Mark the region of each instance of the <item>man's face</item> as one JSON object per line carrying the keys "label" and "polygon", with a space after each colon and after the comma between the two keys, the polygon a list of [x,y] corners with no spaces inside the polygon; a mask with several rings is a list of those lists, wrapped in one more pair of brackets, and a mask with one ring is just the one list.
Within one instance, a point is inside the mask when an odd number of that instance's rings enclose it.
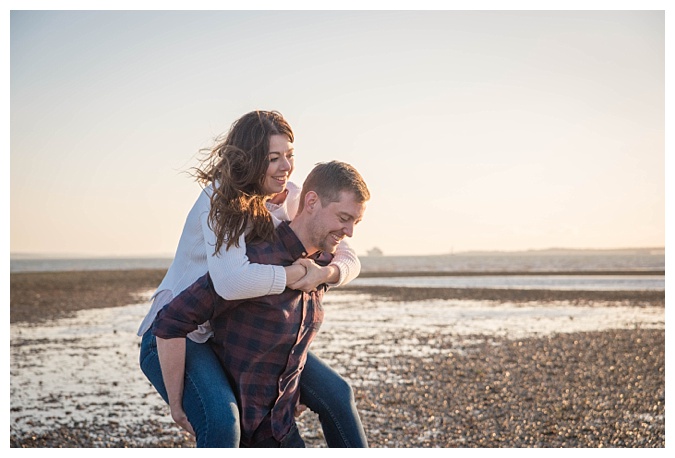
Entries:
{"label": "man's face", "polygon": [[337,246],[345,236],[352,237],[355,226],[362,220],[366,205],[365,202],[357,202],[354,193],[350,191],[341,191],[340,198],[337,202],[330,202],[324,207],[319,198],[316,202],[316,210],[313,214],[311,220],[309,234],[311,244],[319,250],[326,252],[335,253]]}

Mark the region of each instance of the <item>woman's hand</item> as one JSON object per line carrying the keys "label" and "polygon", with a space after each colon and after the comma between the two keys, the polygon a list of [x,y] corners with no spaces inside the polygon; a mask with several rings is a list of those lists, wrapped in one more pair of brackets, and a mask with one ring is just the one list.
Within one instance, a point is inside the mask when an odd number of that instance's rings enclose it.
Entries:
{"label": "woman's hand", "polygon": [[175,407],[171,406],[171,414],[173,421],[189,433],[194,436],[196,435],[192,426],[189,422],[187,416],[184,411],[182,407]]}
{"label": "woman's hand", "polygon": [[298,402],[294,410],[294,417],[297,418],[303,413],[307,410],[307,406]]}
{"label": "woman's hand", "polygon": [[300,290],[306,292],[311,292],[316,291],[317,287],[322,284],[327,282],[336,275],[336,270],[339,278],[339,271],[337,267],[331,265],[323,267],[316,264],[313,260],[305,258],[300,258],[294,262],[294,265],[301,265],[305,267],[307,271],[304,277],[292,284],[288,285],[291,289]]}

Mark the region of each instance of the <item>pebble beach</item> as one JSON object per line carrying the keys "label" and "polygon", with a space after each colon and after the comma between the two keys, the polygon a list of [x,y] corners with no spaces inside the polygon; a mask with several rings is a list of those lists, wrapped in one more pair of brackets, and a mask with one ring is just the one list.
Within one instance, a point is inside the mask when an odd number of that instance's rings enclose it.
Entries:
{"label": "pebble beach", "polygon": [[[443,288],[400,288],[369,286],[349,286],[329,291],[326,302],[326,321],[311,349],[350,381],[371,448],[457,448],[582,447],[665,448],[665,291],[556,291]],[[164,274],[161,268],[121,271],[11,273],[10,291],[10,448],[98,447],[194,447],[194,440],[171,423],[167,407],[139,371],[137,326],[149,306],[147,299]],[[308,447],[326,447],[317,416],[306,411],[297,422]]]}

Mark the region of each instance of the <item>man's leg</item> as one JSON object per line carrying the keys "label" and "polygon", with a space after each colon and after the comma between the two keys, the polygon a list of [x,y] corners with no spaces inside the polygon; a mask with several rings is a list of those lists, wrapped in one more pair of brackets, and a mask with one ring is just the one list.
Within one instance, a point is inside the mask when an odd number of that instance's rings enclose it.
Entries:
{"label": "man's leg", "polygon": [[[190,422],[196,433],[197,447],[238,447],[240,439],[239,415],[236,398],[219,361],[208,343],[199,344],[186,338],[186,363],[183,407]],[[167,395],[161,372],[155,338],[149,330],[143,337],[141,346],[140,363],[143,372],[161,396],[167,402]]]}
{"label": "man's leg", "polygon": [[333,448],[364,448],[368,447],[366,436],[360,418],[358,414],[352,389],[347,381],[310,351],[301,376],[300,385],[301,393],[300,402],[319,415],[327,445]]}

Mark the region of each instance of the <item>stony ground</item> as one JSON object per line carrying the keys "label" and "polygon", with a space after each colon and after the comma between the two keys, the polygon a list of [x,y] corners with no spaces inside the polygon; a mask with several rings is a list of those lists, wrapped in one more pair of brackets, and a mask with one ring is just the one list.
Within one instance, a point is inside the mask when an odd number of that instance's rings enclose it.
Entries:
{"label": "stony ground", "polygon": [[[423,358],[398,355],[382,361],[368,373],[358,372],[347,375],[353,384],[358,406],[371,447],[665,447],[665,330],[637,329],[568,334],[513,340],[485,336],[461,337],[437,333],[418,333],[413,336],[422,343],[433,345],[440,350]],[[161,279],[161,272],[145,271],[140,273],[74,274],[11,274],[11,320],[19,324],[35,318],[48,319],[70,313],[76,309],[99,306],[101,290],[117,298],[107,300],[109,305],[127,303],[139,288],[150,288]],[[194,447],[194,441],[187,435],[152,420],[145,420],[134,426],[120,426],[112,417],[109,421],[73,424],[39,435],[16,437],[10,432],[10,447]],[[317,417],[309,411],[300,418],[300,428],[309,447],[325,447]],[[643,298],[635,306],[664,307],[661,298]],[[36,295],[36,282],[49,285],[41,295]]]}

